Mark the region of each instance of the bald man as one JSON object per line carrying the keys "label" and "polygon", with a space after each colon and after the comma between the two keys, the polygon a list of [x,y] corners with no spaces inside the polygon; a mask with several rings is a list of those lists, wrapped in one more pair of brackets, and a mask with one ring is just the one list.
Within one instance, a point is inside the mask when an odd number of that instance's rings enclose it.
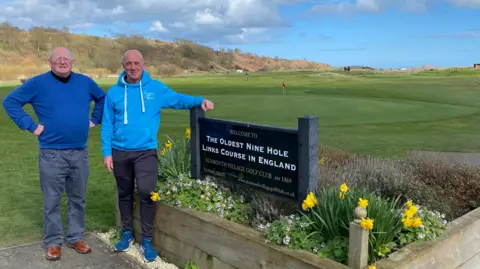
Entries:
{"label": "bald man", "polygon": [[[3,101],[3,105],[8,115],[21,130],[27,130],[38,137],[39,149],[39,176],[40,184],[44,197],[44,246],[46,250],[46,260],[60,260],[63,233],[60,209],[62,195],[65,189],[68,197],[68,229],[65,240],[66,245],[83,254],[88,253],[92,250],[83,240],[84,232],[85,196],[89,167],[87,147],[87,141],[89,134],[89,129],[101,123],[103,111],[105,93],[91,78],[71,71],[74,64],[74,54],[66,48],[56,48],[51,53],[48,59],[51,71],[33,77],[9,94]],[[35,122],[29,114],[24,111],[23,107],[26,103],[31,104],[40,122]],[[90,118],[90,107],[92,100],[96,103]]]}
{"label": "bald man", "polygon": [[160,124],[160,113],[163,108],[178,109],[189,109],[196,106],[200,106],[206,111],[213,109],[213,103],[201,97],[193,97],[175,92],[163,83],[152,79],[144,68],[144,60],[142,54],[136,50],[129,50],[124,55],[122,63],[124,70],[120,75],[116,85],[112,86],[106,96],[101,133],[102,149],[104,157],[104,166],[115,175],[117,185],[119,205],[123,229],[121,239],[114,247],[114,251],[127,251],[134,241],[132,220],[133,208],[134,179],[136,179],[138,193],[140,200],[140,210],[142,233],[142,241],[141,248],[145,261],[150,262],[157,258],[157,253],[152,247],[153,222],[155,211],[155,204],[150,198],[150,193],[155,190],[158,174],[157,135]]}

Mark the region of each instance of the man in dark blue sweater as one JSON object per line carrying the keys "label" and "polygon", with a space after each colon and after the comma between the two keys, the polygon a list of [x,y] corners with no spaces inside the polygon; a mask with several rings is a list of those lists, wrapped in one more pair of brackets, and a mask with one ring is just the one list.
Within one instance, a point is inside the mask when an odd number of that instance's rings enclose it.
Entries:
{"label": "man in dark blue sweater", "polygon": [[[56,260],[60,258],[60,251],[62,243],[63,227],[60,211],[61,199],[65,189],[68,197],[68,230],[66,236],[66,245],[81,253],[88,253],[92,250],[83,240],[84,232],[85,196],[89,167],[87,145],[89,129],[102,122],[105,93],[93,80],[86,76],[71,71],[74,61],[73,53],[65,48],[57,48],[52,51],[48,60],[51,71],[41,74],[30,79],[10,93],[3,101],[3,105],[8,115],[20,129],[29,131],[38,137],[39,147],[39,175],[41,188],[44,196],[44,242],[47,260]],[[37,124],[32,117],[23,110],[23,106],[27,103],[31,104],[38,118]],[[92,99],[95,103],[91,119],[89,116]]]}

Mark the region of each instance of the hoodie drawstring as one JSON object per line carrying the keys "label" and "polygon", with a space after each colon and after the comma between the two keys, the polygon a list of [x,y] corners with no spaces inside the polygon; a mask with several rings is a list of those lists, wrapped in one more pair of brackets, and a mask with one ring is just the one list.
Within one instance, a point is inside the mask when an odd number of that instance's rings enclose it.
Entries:
{"label": "hoodie drawstring", "polygon": [[128,124],[128,120],[127,105],[127,86],[125,83],[124,90],[124,124]]}
{"label": "hoodie drawstring", "polygon": [[[127,105],[127,86],[125,83],[124,90],[124,124],[128,124],[128,120]],[[142,106],[142,111],[144,114],[145,110],[145,107],[143,95],[142,83],[140,80],[140,94]]]}
{"label": "hoodie drawstring", "polygon": [[142,105],[142,110],[143,114],[145,112],[145,108],[143,94],[142,86],[142,82],[140,80],[140,93]]}

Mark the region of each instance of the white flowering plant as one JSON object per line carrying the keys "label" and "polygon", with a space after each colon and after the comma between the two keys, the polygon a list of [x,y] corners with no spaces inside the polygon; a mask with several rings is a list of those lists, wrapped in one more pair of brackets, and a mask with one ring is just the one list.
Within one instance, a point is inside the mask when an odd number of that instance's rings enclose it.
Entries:
{"label": "white flowering plant", "polygon": [[341,262],[346,262],[348,250],[348,239],[344,237],[337,237],[327,241],[322,237],[320,233],[315,233],[312,225],[309,225],[308,219],[300,215],[292,215],[288,216],[283,216],[278,220],[256,228],[264,233],[268,241],[279,245],[283,245],[289,248],[307,251],[323,258],[327,258]]}
{"label": "white flowering plant", "polygon": [[290,248],[306,250],[310,251],[321,245],[317,243],[324,241],[318,233],[310,237],[309,236],[312,232],[307,220],[301,216],[291,215],[289,216],[282,216],[280,220],[277,220],[271,223],[268,223],[264,226],[257,227],[257,229],[265,233],[268,240],[279,245],[284,245]]}
{"label": "white flowering plant", "polygon": [[212,180],[208,178],[204,180],[195,180],[184,174],[180,174],[177,178],[169,178],[165,180],[161,180],[157,182],[158,194],[159,199],[164,203],[172,206],[190,208],[198,211],[214,213],[220,217],[245,225],[249,224],[248,211],[249,213],[249,207],[243,196],[239,196],[232,194],[228,188],[221,186]]}

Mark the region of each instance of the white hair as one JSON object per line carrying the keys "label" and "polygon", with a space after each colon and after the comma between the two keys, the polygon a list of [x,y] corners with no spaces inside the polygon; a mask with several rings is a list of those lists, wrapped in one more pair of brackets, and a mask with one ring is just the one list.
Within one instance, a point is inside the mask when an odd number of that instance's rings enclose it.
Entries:
{"label": "white hair", "polygon": [[63,47],[58,47],[54,49],[53,49],[50,54],[48,59],[53,61],[54,53],[56,50],[61,48],[67,50],[70,56],[70,60],[74,60],[75,58],[74,54],[73,53],[70,49]]}

